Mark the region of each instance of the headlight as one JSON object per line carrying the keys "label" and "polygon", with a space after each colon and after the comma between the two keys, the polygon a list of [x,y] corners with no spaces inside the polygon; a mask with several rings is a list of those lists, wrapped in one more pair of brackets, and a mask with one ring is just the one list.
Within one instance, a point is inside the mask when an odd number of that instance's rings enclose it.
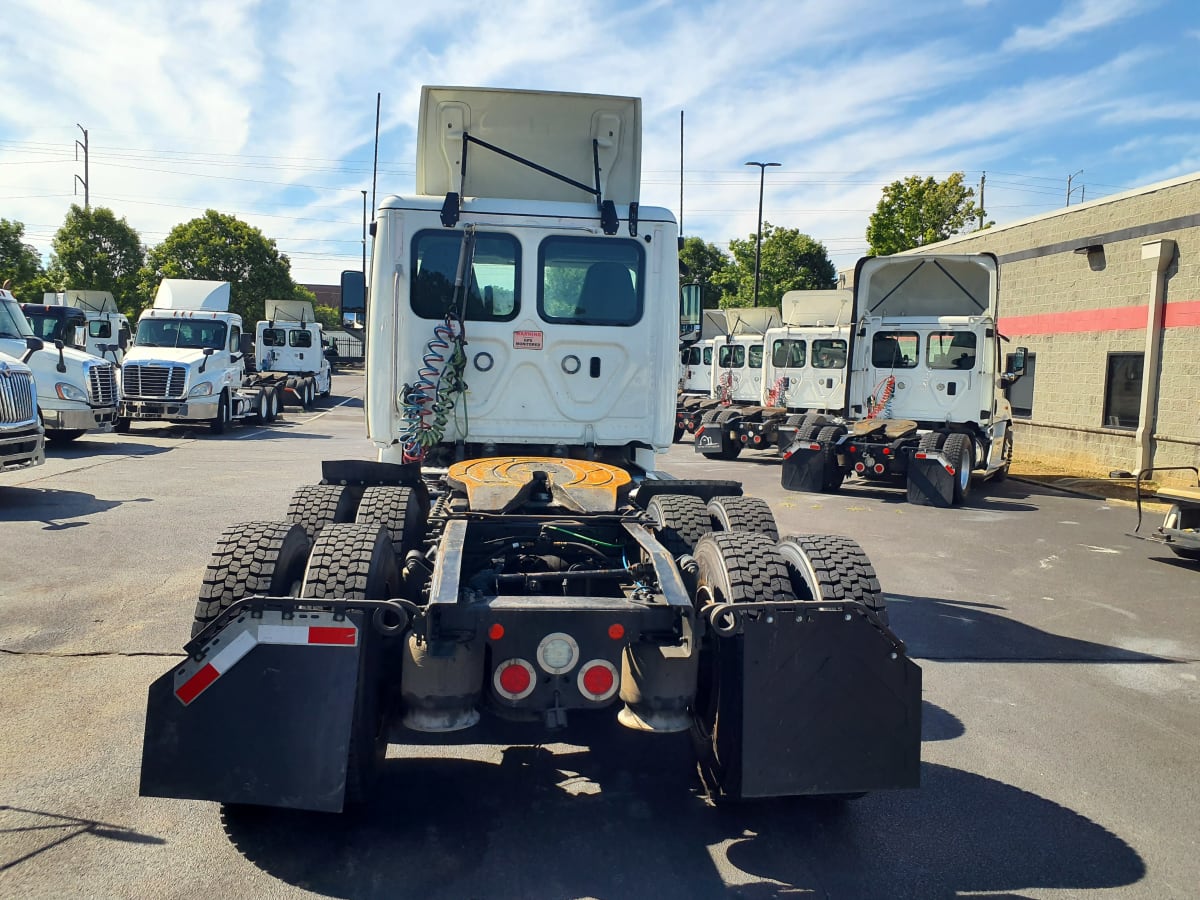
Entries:
{"label": "headlight", "polygon": [[210,396],[213,392],[213,387],[212,383],[207,382],[205,383],[198,384],[191,389],[188,394],[189,398],[193,397]]}
{"label": "headlight", "polygon": [[68,383],[56,383],[55,390],[59,398],[66,400],[87,403],[88,399],[87,393],[75,385]]}

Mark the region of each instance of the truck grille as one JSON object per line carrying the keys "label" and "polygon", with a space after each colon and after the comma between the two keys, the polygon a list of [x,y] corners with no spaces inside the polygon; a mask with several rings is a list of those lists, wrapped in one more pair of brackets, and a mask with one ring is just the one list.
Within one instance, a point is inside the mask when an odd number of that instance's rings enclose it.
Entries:
{"label": "truck grille", "polygon": [[34,386],[32,377],[29,373],[6,371],[0,377],[0,424],[9,425],[21,425],[36,421],[37,414],[34,396]]}
{"label": "truck grille", "polygon": [[89,398],[92,406],[113,406],[117,400],[117,389],[115,369],[112,364],[92,365],[88,373]]}
{"label": "truck grille", "polygon": [[122,387],[124,396],[132,398],[173,399],[182,398],[186,385],[186,368],[182,366],[148,365],[134,363],[123,366]]}

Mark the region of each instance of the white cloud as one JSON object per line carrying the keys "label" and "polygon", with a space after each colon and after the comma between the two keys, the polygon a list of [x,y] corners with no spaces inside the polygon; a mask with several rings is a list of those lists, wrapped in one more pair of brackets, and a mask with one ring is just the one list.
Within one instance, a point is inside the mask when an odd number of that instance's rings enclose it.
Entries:
{"label": "white cloud", "polygon": [[1003,49],[1013,51],[1050,50],[1077,36],[1098,30],[1122,19],[1146,10],[1147,4],[1133,4],[1125,0],[1073,0],[1058,14],[1040,26],[1019,26],[1003,44]]}

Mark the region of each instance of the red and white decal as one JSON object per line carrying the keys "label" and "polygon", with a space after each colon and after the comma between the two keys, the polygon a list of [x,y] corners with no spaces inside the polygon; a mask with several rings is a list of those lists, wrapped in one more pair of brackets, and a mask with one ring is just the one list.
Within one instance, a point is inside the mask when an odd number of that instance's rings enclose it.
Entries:
{"label": "red and white decal", "polygon": [[259,644],[356,647],[358,642],[358,628],[346,618],[335,622],[331,613],[306,613],[304,618],[285,619],[280,611],[265,611],[261,619],[244,618],[229,625],[219,635],[220,644],[210,644],[208,648],[212,655],[200,661],[189,659],[175,674],[175,695],[185,706],[191,703],[222,675],[227,672]]}
{"label": "red and white decal", "polygon": [[518,330],[513,332],[513,349],[543,350],[543,332],[536,330]]}

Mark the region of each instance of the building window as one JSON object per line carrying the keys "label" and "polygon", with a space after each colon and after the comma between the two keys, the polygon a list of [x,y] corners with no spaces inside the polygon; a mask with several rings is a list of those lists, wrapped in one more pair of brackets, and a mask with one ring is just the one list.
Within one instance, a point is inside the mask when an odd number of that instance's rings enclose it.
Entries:
{"label": "building window", "polygon": [[1105,384],[1104,413],[1103,424],[1107,427],[1132,429],[1138,427],[1144,362],[1144,352],[1131,353],[1110,353],[1108,357]]}
{"label": "building window", "polygon": [[[1027,354],[1025,372],[1016,382],[1008,386],[1006,390],[1006,395],[1011,405],[1013,417],[1028,418],[1032,417],[1036,366],[1036,354]],[[1006,359],[1005,371],[1011,371],[1013,363],[1013,354],[1007,354]]]}

